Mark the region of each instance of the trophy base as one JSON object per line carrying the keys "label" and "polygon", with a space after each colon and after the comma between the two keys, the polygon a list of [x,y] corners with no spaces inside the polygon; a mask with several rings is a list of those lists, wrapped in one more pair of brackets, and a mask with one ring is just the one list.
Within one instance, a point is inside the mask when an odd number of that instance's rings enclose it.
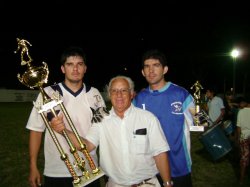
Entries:
{"label": "trophy base", "polygon": [[204,126],[191,126],[190,129],[190,131],[197,132],[203,132],[204,130]]}
{"label": "trophy base", "polygon": [[104,176],[104,172],[99,168],[98,167],[99,171],[97,174],[94,174],[90,173],[88,178],[87,178],[84,176],[83,176],[79,179],[81,179],[81,182],[78,184],[74,184],[73,182],[73,186],[76,187],[82,187],[87,185],[101,177]]}

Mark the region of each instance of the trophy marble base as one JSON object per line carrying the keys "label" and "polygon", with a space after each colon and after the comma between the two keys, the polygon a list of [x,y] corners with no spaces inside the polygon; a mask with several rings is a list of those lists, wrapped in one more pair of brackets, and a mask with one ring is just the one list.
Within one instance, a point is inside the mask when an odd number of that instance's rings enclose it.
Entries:
{"label": "trophy marble base", "polygon": [[101,177],[104,176],[104,172],[99,168],[99,172],[96,174],[89,173],[91,174],[89,174],[89,178],[87,178],[84,176],[83,176],[79,179],[81,179],[81,182],[78,184],[74,184],[73,182],[73,186],[76,187],[82,187],[87,185]]}
{"label": "trophy marble base", "polygon": [[191,126],[190,129],[190,131],[197,132],[203,132],[204,130],[204,126]]}

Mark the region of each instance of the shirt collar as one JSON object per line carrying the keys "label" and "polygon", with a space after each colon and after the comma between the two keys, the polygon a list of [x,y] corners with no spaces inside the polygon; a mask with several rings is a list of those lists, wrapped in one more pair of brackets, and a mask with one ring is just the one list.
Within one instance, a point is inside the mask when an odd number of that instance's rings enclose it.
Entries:
{"label": "shirt collar", "polygon": [[148,88],[151,94],[152,93],[160,93],[165,91],[166,90],[167,90],[171,83],[169,80],[162,88],[158,90],[153,90],[149,88],[151,87],[148,87]]}
{"label": "shirt collar", "polygon": [[[133,103],[131,103],[131,105],[124,113],[124,117],[128,116],[132,111],[134,107]],[[114,116],[118,116],[117,117],[119,116],[115,113],[113,106],[110,111],[110,114]]]}

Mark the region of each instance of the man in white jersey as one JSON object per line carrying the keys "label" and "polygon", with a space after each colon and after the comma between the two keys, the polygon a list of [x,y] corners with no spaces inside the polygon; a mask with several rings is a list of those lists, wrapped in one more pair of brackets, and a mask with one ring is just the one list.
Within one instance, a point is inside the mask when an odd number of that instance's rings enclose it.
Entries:
{"label": "man in white jersey", "polygon": [[[85,136],[91,125],[91,121],[93,117],[93,111],[100,107],[105,107],[104,101],[99,91],[95,88],[89,86],[82,81],[87,69],[85,54],[81,48],[77,47],[70,47],[64,51],[61,57],[61,70],[65,77],[64,81],[58,84],[43,88],[50,98],[56,89],[60,94],[65,107],[80,136],[85,137]],[[38,168],[37,167],[37,159],[42,139],[43,132],[45,131],[44,146],[45,162],[44,173],[44,186],[49,187],[55,186],[66,187],[72,186],[73,179],[64,162],[61,160],[59,152],[48,131],[40,115],[35,107],[33,107],[26,128],[30,130],[30,138],[29,142],[30,152],[30,169],[29,182],[32,187],[40,186],[42,179]],[[71,163],[73,163],[74,159],[69,149],[70,149],[64,137],[55,133],[62,147],[67,154]],[[90,154],[97,165],[97,156],[95,150],[90,153]],[[99,186],[99,182],[98,180],[88,186]],[[41,101],[41,95],[40,93],[36,101]],[[75,170],[80,177],[83,172]],[[51,119],[48,112],[47,118]],[[64,123],[68,126],[66,119]],[[79,152],[80,156],[84,156]]]}

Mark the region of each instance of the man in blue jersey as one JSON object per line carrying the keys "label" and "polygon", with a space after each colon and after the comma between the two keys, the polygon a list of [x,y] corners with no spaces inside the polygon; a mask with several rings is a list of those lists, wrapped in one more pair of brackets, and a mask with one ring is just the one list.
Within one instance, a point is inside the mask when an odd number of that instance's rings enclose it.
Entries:
{"label": "man in blue jersey", "polygon": [[187,90],[171,82],[165,80],[164,76],[168,72],[168,68],[166,58],[164,54],[157,50],[150,50],[143,55],[142,62],[142,73],[149,84],[149,87],[148,87],[137,94],[133,101],[136,106],[152,112],[157,116],[161,124],[162,128],[170,146],[169,157],[171,172],[171,176],[175,187],[192,187],[191,172],[191,166],[190,141],[190,133],[189,128],[193,123],[193,117],[189,110],[194,109],[193,97]]}

